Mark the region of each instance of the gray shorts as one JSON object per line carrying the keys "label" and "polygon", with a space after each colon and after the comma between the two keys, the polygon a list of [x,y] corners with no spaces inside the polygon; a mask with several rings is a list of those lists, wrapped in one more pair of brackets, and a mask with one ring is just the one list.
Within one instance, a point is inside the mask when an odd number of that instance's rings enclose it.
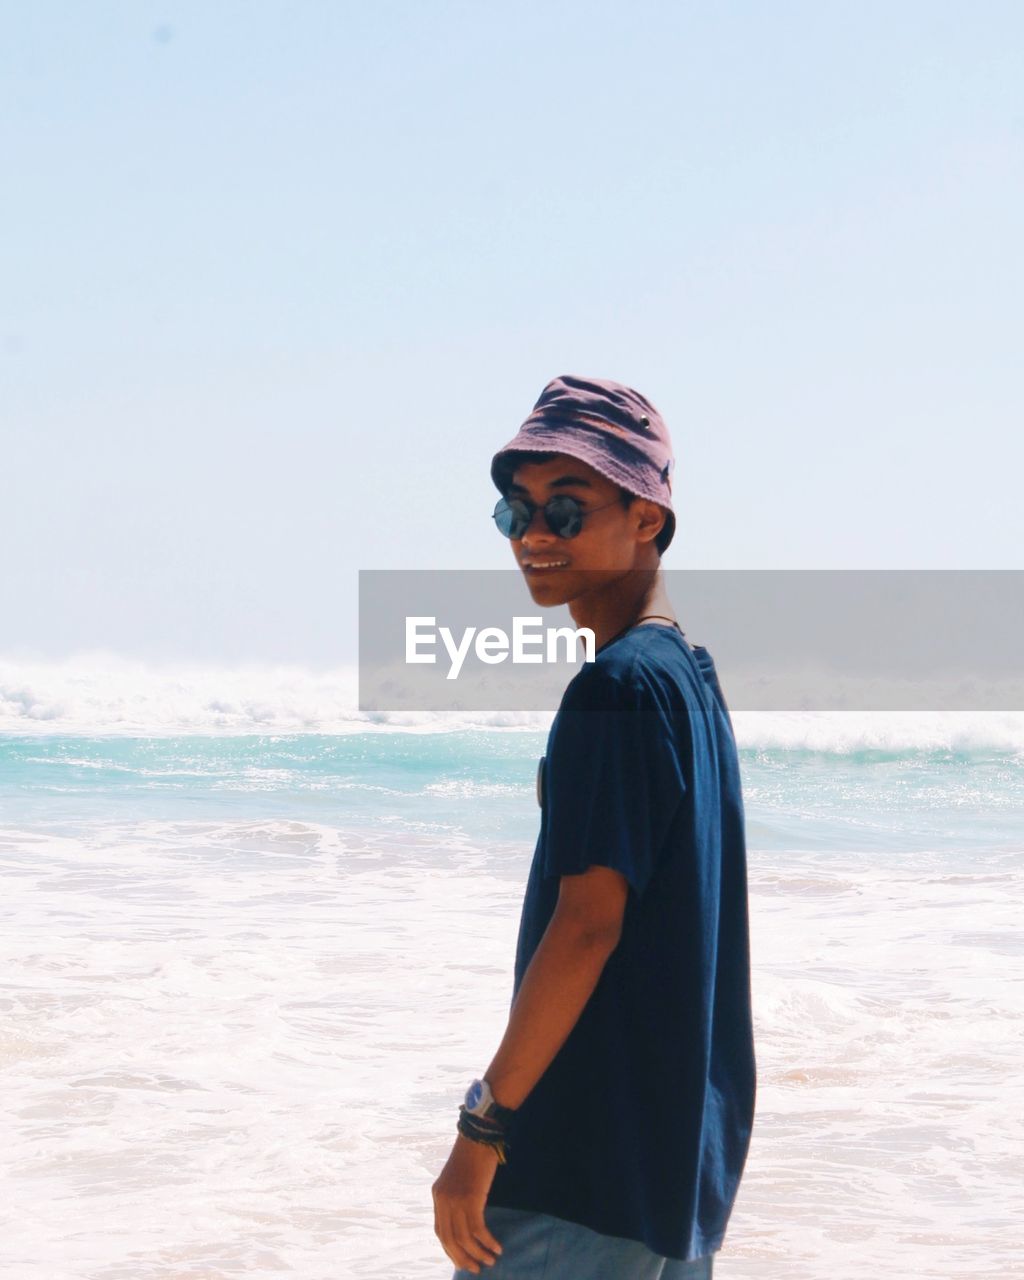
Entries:
{"label": "gray shorts", "polygon": [[[492,1267],[481,1262],[478,1275],[496,1280],[711,1280],[714,1254],[710,1254],[688,1262],[669,1259],[654,1253],[639,1241],[606,1235],[554,1216],[499,1206],[485,1205],[484,1220],[504,1250]],[[470,1280],[474,1273],[462,1268],[454,1270],[452,1280]]]}

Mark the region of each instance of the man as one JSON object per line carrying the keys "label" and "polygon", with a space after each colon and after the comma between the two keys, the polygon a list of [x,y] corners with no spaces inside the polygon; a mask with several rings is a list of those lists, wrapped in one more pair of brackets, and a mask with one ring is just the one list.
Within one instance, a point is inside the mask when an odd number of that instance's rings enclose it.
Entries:
{"label": "man", "polygon": [[642,395],[618,383],[567,376],[549,382],[518,434],[492,460],[491,477],[502,494],[494,513],[539,606],[568,605],[574,624],[595,632],[595,662],[584,664],[565,690],[538,773],[541,825],[525,895],[517,947],[513,1000],[507,1032],[482,1080],[474,1081],[461,1108],[453,1151],[433,1187],[436,1233],[461,1280],[486,1268],[498,1280],[669,1280],[711,1276],[713,1255],[721,1247],[749,1146],[755,1098],[743,803],[733,729],[710,653],[687,642],[664,589],[659,560],[674,534],[671,441],[660,415]]}

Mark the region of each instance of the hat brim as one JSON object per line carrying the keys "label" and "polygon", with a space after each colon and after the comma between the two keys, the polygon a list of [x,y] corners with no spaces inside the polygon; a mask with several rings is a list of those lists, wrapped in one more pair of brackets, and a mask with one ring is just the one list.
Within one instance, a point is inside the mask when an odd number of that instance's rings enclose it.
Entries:
{"label": "hat brim", "polygon": [[503,496],[517,466],[524,460],[518,456],[533,453],[555,453],[582,461],[610,481],[629,493],[656,503],[666,512],[665,524],[658,536],[659,548],[662,555],[674,537],[676,521],[673,509],[662,498],[638,490],[633,474],[625,466],[619,467],[615,458],[602,449],[589,446],[586,441],[574,441],[568,448],[564,435],[544,432],[535,428],[527,434],[521,432],[493,456],[490,469],[492,481]]}

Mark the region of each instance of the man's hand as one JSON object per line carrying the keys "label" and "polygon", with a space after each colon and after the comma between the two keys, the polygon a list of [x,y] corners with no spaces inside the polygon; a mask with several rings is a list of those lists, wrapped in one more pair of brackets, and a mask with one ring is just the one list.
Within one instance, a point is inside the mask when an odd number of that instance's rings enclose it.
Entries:
{"label": "man's hand", "polygon": [[489,1231],[484,1220],[483,1211],[498,1163],[497,1153],[491,1148],[471,1140],[459,1133],[445,1167],[431,1188],[434,1202],[435,1232],[449,1257],[457,1267],[479,1274],[481,1262],[491,1266],[495,1260],[492,1254],[501,1254],[501,1245]]}
{"label": "man's hand", "polygon": [[[595,863],[582,873],[562,877],[555,911],[527,969],[513,1003],[505,1036],[484,1076],[501,1105],[517,1110],[550,1064],[578,1020],[620,938],[628,888],[626,878],[616,870]],[[435,1211],[435,1233],[455,1265],[479,1275],[479,1261],[491,1266],[501,1247],[486,1227],[483,1212],[498,1163],[496,1151],[459,1133],[447,1164],[432,1188]]]}

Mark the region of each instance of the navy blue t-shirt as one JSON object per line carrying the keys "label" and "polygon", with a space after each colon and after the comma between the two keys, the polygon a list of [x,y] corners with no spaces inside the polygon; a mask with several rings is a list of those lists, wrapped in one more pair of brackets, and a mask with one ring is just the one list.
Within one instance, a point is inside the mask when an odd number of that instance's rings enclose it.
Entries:
{"label": "navy blue t-shirt", "polygon": [[541,826],[525,894],[517,946],[513,1000],[556,906],[560,877],[597,864],[619,869],[630,883],[621,936],[571,1034],[519,1109],[510,1129],[510,1161],[497,1167],[487,1203],[553,1214],[603,1233],[641,1241],[657,1254],[685,1261],[720,1249],[747,1155],[754,1113],[755,1065],[752,1029],[744,814],[736,742],[711,655],[670,625],[646,623],[605,644],[568,684],[551,727],[541,768]]}

